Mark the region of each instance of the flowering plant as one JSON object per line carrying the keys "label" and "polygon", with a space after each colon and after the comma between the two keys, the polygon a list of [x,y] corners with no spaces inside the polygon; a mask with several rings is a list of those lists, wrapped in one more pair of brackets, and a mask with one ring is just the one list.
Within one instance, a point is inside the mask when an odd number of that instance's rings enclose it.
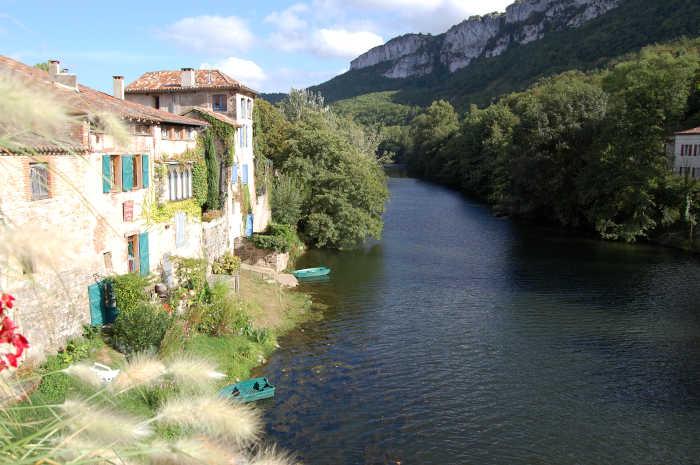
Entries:
{"label": "flowering plant", "polygon": [[6,310],[12,309],[15,298],[9,294],[1,293],[0,296],[0,372],[11,367],[16,369],[19,360],[23,353],[29,346],[27,339],[21,334],[16,332],[17,327],[10,317],[5,314]]}

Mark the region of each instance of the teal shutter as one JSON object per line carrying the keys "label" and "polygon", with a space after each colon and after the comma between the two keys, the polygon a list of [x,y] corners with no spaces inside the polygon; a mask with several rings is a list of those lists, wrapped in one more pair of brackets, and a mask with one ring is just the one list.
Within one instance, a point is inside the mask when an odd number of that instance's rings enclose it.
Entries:
{"label": "teal shutter", "polygon": [[244,185],[247,185],[248,183],[248,166],[247,164],[243,164],[242,167],[241,179],[241,183]]}
{"label": "teal shutter", "polygon": [[234,163],[232,169],[232,175],[231,180],[233,184],[236,184],[238,179],[238,164],[236,163]]}
{"label": "teal shutter", "polygon": [[139,235],[139,271],[141,276],[146,276],[150,273],[149,262],[149,250],[148,233],[144,232]]}
{"label": "teal shutter", "polygon": [[253,235],[254,219],[253,214],[248,214],[246,218],[246,224],[245,233],[246,237],[250,237]]}
{"label": "teal shutter", "polygon": [[131,191],[133,188],[133,156],[129,155],[122,155],[122,185],[123,191]]}
{"label": "teal shutter", "polygon": [[102,166],[103,188],[103,192],[108,194],[111,190],[111,183],[112,175],[111,170],[110,155],[102,155]]}
{"label": "teal shutter", "polygon": [[149,156],[147,155],[142,155],[142,179],[144,189],[149,187]]}
{"label": "teal shutter", "polygon": [[90,310],[91,320],[91,325],[95,326],[104,324],[104,320],[102,308],[103,296],[101,283],[95,283],[88,286],[88,293]]}

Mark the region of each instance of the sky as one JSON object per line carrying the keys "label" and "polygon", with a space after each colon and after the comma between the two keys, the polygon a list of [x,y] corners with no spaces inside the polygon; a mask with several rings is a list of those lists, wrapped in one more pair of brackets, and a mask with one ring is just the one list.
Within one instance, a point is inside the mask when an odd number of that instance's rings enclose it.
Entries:
{"label": "sky", "polygon": [[472,15],[504,10],[512,0],[323,0],[177,1],[62,1],[0,0],[0,53],[29,64],[59,59],[62,66],[77,74],[80,83],[111,93],[113,75],[124,75],[127,84],[146,71],[187,68],[218,68],[247,85],[262,92],[286,92],[291,88],[301,88],[320,83],[346,71],[352,58],[398,35],[411,32],[440,33]]}

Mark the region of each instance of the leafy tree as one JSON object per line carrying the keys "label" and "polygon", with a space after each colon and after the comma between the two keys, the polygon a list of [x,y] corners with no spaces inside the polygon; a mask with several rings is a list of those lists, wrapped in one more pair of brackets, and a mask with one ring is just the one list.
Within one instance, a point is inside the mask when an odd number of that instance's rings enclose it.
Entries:
{"label": "leafy tree", "polygon": [[270,204],[272,212],[272,220],[277,223],[296,226],[302,216],[302,208],[307,195],[303,186],[292,177],[286,174],[282,174],[274,179]]}
{"label": "leafy tree", "polygon": [[207,171],[207,199],[206,206],[208,210],[216,210],[221,207],[220,196],[220,164],[216,148],[216,144],[213,136],[207,130],[204,134],[204,155]]}
{"label": "leafy tree", "polygon": [[408,160],[410,169],[414,172],[421,172],[430,177],[434,173],[439,162],[436,158],[444,144],[456,133],[459,128],[458,116],[451,104],[444,100],[439,100],[430,105],[425,112],[415,117],[411,123],[409,132],[411,140],[411,150]]}

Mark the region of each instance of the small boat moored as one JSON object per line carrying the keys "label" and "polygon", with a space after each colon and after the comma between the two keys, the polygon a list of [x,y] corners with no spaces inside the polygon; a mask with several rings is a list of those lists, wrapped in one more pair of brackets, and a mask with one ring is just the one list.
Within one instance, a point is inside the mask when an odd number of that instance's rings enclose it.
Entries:
{"label": "small boat moored", "polygon": [[220,397],[244,403],[254,401],[275,397],[275,386],[270,383],[267,378],[261,377],[259,378],[254,378],[230,385],[225,387],[219,391]]}
{"label": "small boat moored", "polygon": [[298,279],[311,278],[323,276],[330,274],[331,270],[330,268],[321,266],[321,267],[302,269],[293,271],[292,274]]}

